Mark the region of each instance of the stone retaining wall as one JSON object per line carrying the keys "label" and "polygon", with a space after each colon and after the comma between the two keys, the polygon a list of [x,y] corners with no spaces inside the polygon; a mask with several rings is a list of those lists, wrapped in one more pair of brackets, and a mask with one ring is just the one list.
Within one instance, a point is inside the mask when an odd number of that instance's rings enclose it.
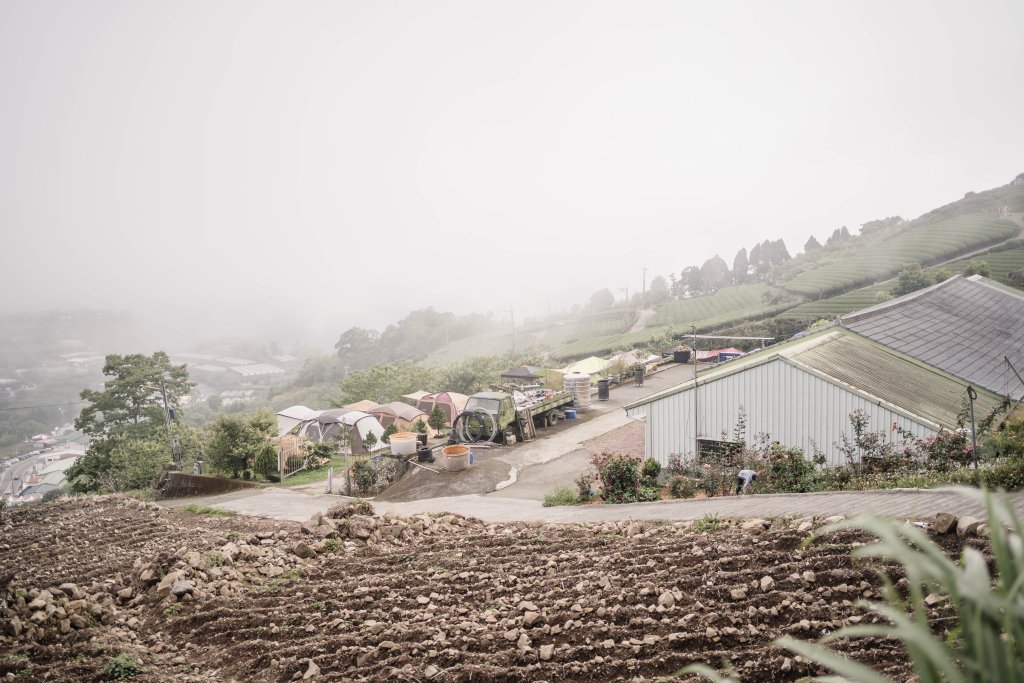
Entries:
{"label": "stone retaining wall", "polygon": [[170,472],[166,485],[162,491],[163,497],[169,498],[219,494],[246,488],[253,488],[257,486],[255,483],[237,479],[233,479],[203,475],[197,475],[180,472]]}

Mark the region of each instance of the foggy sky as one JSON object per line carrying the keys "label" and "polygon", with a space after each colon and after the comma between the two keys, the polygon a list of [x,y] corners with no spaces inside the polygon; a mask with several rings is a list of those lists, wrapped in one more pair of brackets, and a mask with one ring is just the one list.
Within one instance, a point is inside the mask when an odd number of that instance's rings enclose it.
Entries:
{"label": "foggy sky", "polygon": [[1003,185],[1024,169],[1024,2],[878,2],[337,2],[0,0],[0,307],[7,310],[84,307],[130,309],[202,331],[231,327],[328,341],[349,325],[380,327],[424,305],[457,312],[516,309],[517,320],[583,302],[598,287],[639,289],[642,269],[665,275],[718,253],[730,264],[737,248],[780,236],[795,253],[811,233],[823,241],[834,228],[896,214],[911,218],[972,191]]}

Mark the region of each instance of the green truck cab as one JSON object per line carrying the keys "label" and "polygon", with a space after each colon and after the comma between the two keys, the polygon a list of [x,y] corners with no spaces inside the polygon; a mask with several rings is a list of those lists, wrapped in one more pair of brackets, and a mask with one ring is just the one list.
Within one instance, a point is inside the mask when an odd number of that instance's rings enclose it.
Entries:
{"label": "green truck cab", "polygon": [[534,437],[536,426],[553,426],[561,417],[561,409],[573,405],[572,392],[544,392],[517,405],[511,393],[496,391],[477,392],[469,397],[465,408],[457,418],[452,430],[452,437],[464,442],[495,441],[509,445],[517,441],[524,441]]}

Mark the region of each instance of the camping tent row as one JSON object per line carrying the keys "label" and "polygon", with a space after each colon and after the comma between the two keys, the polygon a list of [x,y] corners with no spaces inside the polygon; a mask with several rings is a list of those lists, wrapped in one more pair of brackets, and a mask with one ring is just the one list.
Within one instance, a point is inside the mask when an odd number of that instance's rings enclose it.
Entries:
{"label": "camping tent row", "polygon": [[401,431],[415,431],[415,424],[421,420],[424,424],[428,423],[428,414],[413,405],[397,401],[384,404],[379,404],[370,400],[365,400],[346,405],[342,407],[352,411],[365,412],[377,418],[385,429],[394,424]]}
{"label": "camping tent row", "polygon": [[[417,407],[398,401],[379,405],[374,404],[361,410],[377,418],[385,429],[393,425],[401,431],[415,431],[417,422],[422,422],[424,426],[428,424],[429,415]],[[428,428],[428,435],[434,431]],[[345,407],[355,409],[354,405]],[[368,401],[364,401],[359,404],[369,403]]]}
{"label": "camping tent row", "polygon": [[435,407],[440,407],[446,418],[446,425],[450,427],[453,421],[466,407],[469,397],[460,393],[443,391],[434,393],[430,393],[423,391],[418,391],[401,397],[409,404],[417,408],[428,416]]}
{"label": "camping tent row", "polygon": [[373,434],[377,438],[372,450],[377,451],[388,447],[382,440],[384,428],[377,418],[365,412],[349,410],[345,408],[316,411],[304,406],[293,406],[277,413],[278,429],[278,436],[283,437],[289,434],[319,442],[326,441],[337,441],[347,436],[352,454],[368,453],[364,444],[369,434]]}

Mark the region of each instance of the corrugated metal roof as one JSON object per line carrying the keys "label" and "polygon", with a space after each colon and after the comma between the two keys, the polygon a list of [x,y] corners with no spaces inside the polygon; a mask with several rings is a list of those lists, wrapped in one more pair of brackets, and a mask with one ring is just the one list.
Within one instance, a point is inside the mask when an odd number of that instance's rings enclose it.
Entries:
{"label": "corrugated metal roof", "polygon": [[[796,363],[939,425],[951,427],[956,424],[958,415],[966,404],[966,383],[856,335],[841,331],[832,331],[808,344],[787,351],[781,354]],[[1000,404],[1000,397],[981,389],[975,404],[976,415],[979,419]]]}
{"label": "corrugated metal roof", "polygon": [[[967,383],[949,374],[841,328],[828,330],[748,355],[701,375],[697,383],[703,385],[779,358],[874,400],[887,403],[903,412],[946,427],[954,426],[965,396]],[[689,381],[624,406],[629,410],[690,389],[695,385]],[[976,414],[979,419],[999,404],[1000,396],[979,387]]]}
{"label": "corrugated metal roof", "polygon": [[1018,371],[1024,374],[1024,296],[981,277],[964,278],[956,276],[940,284],[842,317],[843,326],[863,336],[1001,395],[1010,394],[1015,400],[1024,396],[1024,386],[1004,360],[1007,356]]}

